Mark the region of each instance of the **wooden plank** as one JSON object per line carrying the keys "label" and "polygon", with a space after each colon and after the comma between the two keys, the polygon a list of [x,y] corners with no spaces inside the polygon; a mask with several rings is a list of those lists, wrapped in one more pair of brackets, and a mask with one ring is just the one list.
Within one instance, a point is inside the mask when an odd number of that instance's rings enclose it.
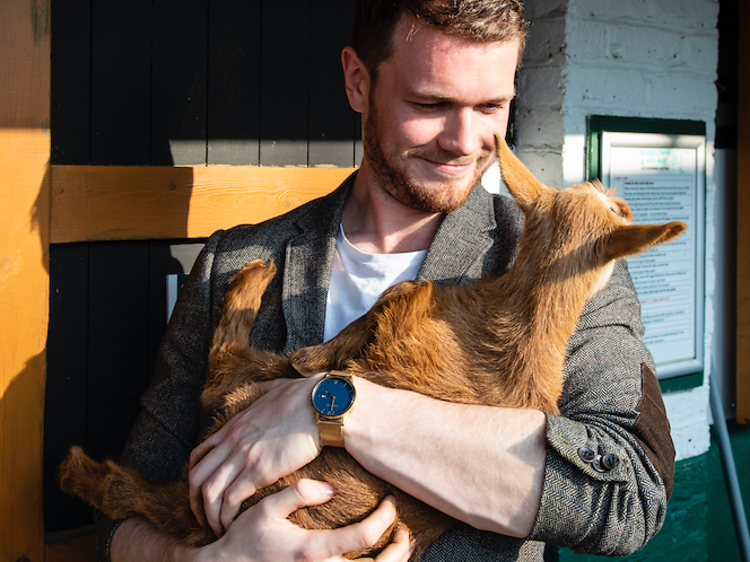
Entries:
{"label": "wooden plank", "polygon": [[77,244],[55,245],[50,248],[50,273],[51,283],[49,332],[47,350],[48,367],[44,421],[44,477],[45,535],[85,525],[88,511],[82,501],[61,492],[58,482],[58,467],[67,454],[71,445],[85,446],[87,430],[88,335],[89,243]]}
{"label": "wooden plank", "polygon": [[90,164],[90,85],[91,63],[91,0],[67,0],[54,5],[54,32],[52,36],[52,102],[51,110],[52,162],[58,164]]}
{"label": "wooden plank", "polygon": [[750,214],[750,72],[750,36],[741,30],[750,29],[750,5],[746,2],[739,2],[739,32],[738,117],[738,163],[737,186],[738,195],[737,216],[737,357],[736,365],[737,419],[740,423],[750,423],[750,223],[747,219]]}
{"label": "wooden plank", "polygon": [[245,223],[257,223],[290,210],[312,199],[328,193],[334,189],[352,172],[353,168],[286,168],[206,166],[198,167],[126,167],[54,166],[52,172],[51,224],[50,230],[51,242],[58,243],[103,240],[204,238],[219,229]]}
{"label": "wooden plank", "polygon": [[50,109],[50,3],[21,0],[4,0],[0,5],[0,163],[0,319],[0,467],[0,560],[39,562],[43,561],[42,438],[46,360],[45,356],[49,303],[49,277],[47,269],[49,199]]}
{"label": "wooden plank", "polygon": [[264,166],[308,165],[308,143],[309,91],[311,79],[308,55],[309,48],[311,0],[262,0],[262,18],[261,103],[261,133],[260,164]]}
{"label": "wooden plank", "polygon": [[151,138],[151,0],[129,0],[125,2],[113,2],[109,0],[92,0],[91,117],[91,163],[106,165],[149,165],[151,156],[150,142]]}
{"label": "wooden plank", "polygon": [[341,65],[341,50],[350,43],[354,16],[354,3],[349,0],[331,0],[316,7],[311,13],[310,66],[310,76],[314,77],[310,84],[310,100],[309,165],[330,165],[348,167],[354,166],[355,113],[349,106],[343,82],[343,71]]}
{"label": "wooden plank", "polygon": [[151,146],[151,165],[194,165],[206,163],[207,64],[207,0],[162,0],[153,3]]}
{"label": "wooden plank", "polygon": [[260,11],[260,2],[237,2],[233,0],[212,0],[209,5],[209,60],[208,97],[208,164],[259,165],[261,16]]}
{"label": "wooden plank", "polygon": [[148,242],[124,242],[91,244],[89,268],[89,336],[87,453],[98,459],[117,457],[120,453],[140,408],[138,400],[146,389],[149,369],[148,360],[148,283],[149,269]]}

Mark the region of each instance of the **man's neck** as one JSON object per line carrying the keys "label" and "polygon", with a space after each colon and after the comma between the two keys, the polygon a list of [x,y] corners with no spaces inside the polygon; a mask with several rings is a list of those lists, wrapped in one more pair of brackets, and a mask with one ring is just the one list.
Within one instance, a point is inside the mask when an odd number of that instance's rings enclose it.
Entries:
{"label": "man's neck", "polygon": [[382,254],[409,252],[427,249],[444,217],[443,213],[432,213],[416,210],[398,201],[379,186],[372,183],[372,179],[364,166],[358,173],[351,191],[345,204],[342,220],[342,225],[349,241],[362,252]]}

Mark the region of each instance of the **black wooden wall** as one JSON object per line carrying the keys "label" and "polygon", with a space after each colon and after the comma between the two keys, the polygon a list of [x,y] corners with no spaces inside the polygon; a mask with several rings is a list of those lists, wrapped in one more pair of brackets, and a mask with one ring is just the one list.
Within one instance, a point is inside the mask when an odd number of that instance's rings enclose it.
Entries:
{"label": "black wooden wall", "polygon": [[53,162],[59,164],[136,165],[207,164],[320,165],[354,166],[359,126],[346,101],[340,67],[340,49],[348,42],[353,8],[353,0],[131,0],[57,0],[53,2],[52,99]]}
{"label": "black wooden wall", "polygon": [[[359,120],[345,100],[339,50],[348,43],[354,2],[348,0],[52,0],[52,163],[86,165],[319,165],[354,166],[359,160]],[[89,511],[76,500],[63,496],[56,487],[56,468],[71,444],[79,444],[97,458],[117,455],[138,410],[138,397],[147,385],[159,341],[166,325],[166,274],[188,272],[202,241],[177,240],[56,244],[50,250],[51,299],[45,427],[45,531],[52,534],[91,523]]]}

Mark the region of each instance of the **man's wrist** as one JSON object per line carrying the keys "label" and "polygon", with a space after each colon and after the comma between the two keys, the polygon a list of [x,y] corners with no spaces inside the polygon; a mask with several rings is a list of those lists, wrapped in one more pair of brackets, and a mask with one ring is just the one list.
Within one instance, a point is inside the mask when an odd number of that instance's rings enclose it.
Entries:
{"label": "man's wrist", "polygon": [[184,561],[189,562],[208,562],[210,561],[215,562],[218,558],[215,554],[211,555],[206,547],[190,547],[180,543],[172,552],[172,558],[174,562]]}
{"label": "man's wrist", "polygon": [[134,517],[124,520],[113,533],[110,545],[110,561],[115,562],[127,562],[145,560],[151,560],[157,562],[200,562],[204,557],[203,549],[189,546],[175,537],[162,533],[151,522],[139,517]]}

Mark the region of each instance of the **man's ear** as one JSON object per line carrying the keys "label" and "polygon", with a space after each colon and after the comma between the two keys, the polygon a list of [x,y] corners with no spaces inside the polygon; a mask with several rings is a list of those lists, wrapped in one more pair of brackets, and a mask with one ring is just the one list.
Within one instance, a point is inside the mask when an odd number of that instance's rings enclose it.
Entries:
{"label": "man's ear", "polygon": [[368,107],[370,80],[369,73],[355,51],[351,46],[347,46],[342,51],[341,57],[345,81],[345,86],[350,105],[355,112],[362,113]]}

